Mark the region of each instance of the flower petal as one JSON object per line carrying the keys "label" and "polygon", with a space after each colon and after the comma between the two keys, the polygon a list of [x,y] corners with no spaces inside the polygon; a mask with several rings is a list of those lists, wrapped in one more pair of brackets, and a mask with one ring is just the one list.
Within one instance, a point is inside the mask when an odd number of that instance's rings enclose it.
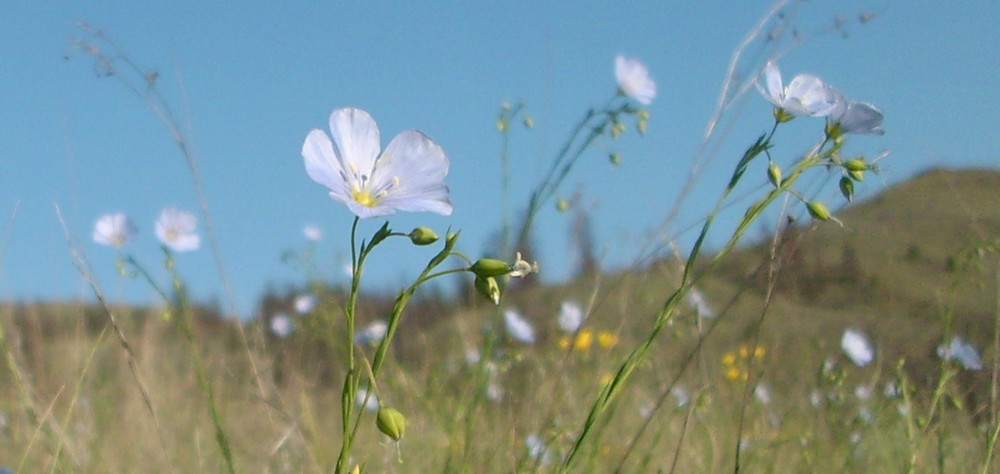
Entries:
{"label": "flower petal", "polygon": [[400,210],[414,212],[427,211],[449,216],[453,209],[448,196],[450,191],[443,181],[448,172],[450,163],[443,149],[427,136],[417,130],[409,130],[399,134],[390,142],[383,154],[379,159],[372,177],[373,184],[386,183],[397,180],[396,185],[379,204]]}
{"label": "flower petal", "polygon": [[378,127],[372,117],[364,110],[353,108],[343,108],[332,111],[329,121],[332,139],[339,159],[343,168],[349,175],[356,174],[367,176],[371,174],[380,150],[380,136]]}
{"label": "flower petal", "polygon": [[773,104],[780,107],[783,102],[783,97],[784,91],[781,73],[779,68],[773,61],[769,61],[765,66],[763,72],[766,88],[766,90],[761,90],[764,96]]}
{"label": "flower petal", "polygon": [[349,187],[344,178],[344,172],[329,137],[322,130],[314,129],[308,135],[303,145],[302,152],[307,173],[313,180],[331,190],[331,195],[338,196],[337,200],[343,202],[349,195]]}

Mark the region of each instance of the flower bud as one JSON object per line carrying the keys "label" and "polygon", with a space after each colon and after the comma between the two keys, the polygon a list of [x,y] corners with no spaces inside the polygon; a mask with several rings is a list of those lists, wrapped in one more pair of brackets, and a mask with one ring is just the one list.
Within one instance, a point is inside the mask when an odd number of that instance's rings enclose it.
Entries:
{"label": "flower bud", "polygon": [[530,129],[534,127],[535,123],[535,120],[531,117],[526,117],[523,119],[523,123],[525,127]]}
{"label": "flower bud", "polygon": [[498,306],[501,295],[499,285],[493,277],[480,277],[476,276],[474,284],[477,291]]}
{"label": "flower bud", "polygon": [[768,168],[768,178],[772,185],[777,188],[781,186],[782,178],[782,171],[780,167],[775,163],[771,162]]}
{"label": "flower bud", "polygon": [[864,177],[863,171],[858,171],[850,170],[852,171],[848,171],[848,176],[852,179],[856,181],[862,181]]}
{"label": "flower bud", "polygon": [[389,407],[383,407],[378,410],[376,421],[376,425],[381,432],[395,441],[399,441],[404,436],[406,421],[404,415],[396,409]]}
{"label": "flower bud", "polygon": [[623,123],[615,121],[612,127],[611,131],[611,135],[612,139],[617,139],[626,131],[626,127]]}
{"label": "flower bud", "polygon": [[611,153],[609,156],[609,160],[611,164],[616,166],[620,165],[622,159],[619,153]]}
{"label": "flower bud", "polygon": [[845,176],[840,179],[839,186],[841,193],[850,203],[853,199],[854,191],[854,185],[853,181],[849,178]]}
{"label": "flower bud", "polygon": [[849,171],[865,171],[870,169],[870,165],[862,158],[854,158],[844,162],[844,167]]}
{"label": "flower bud", "polygon": [[810,201],[806,203],[808,211],[813,218],[824,221],[827,221],[831,219],[831,214],[827,207],[823,203],[816,201]]}
{"label": "flower bud", "polygon": [[496,128],[498,131],[502,133],[506,131],[507,127],[507,123],[506,119],[498,119],[496,123]]}
{"label": "flower bud", "polygon": [[412,243],[419,246],[429,245],[435,243],[440,237],[432,230],[426,227],[416,227],[409,235]]}
{"label": "flower bud", "polygon": [[636,125],[638,133],[642,136],[644,136],[648,129],[649,113],[646,109],[642,109],[637,112],[637,121]]}
{"label": "flower bud", "polygon": [[564,199],[559,199],[557,202],[556,207],[559,212],[565,212],[569,210],[570,206],[570,202],[566,199],[562,198]]}
{"label": "flower bud", "polygon": [[511,269],[510,265],[508,263],[498,259],[482,258],[475,262],[469,269],[478,276],[483,278],[500,276],[508,274]]}

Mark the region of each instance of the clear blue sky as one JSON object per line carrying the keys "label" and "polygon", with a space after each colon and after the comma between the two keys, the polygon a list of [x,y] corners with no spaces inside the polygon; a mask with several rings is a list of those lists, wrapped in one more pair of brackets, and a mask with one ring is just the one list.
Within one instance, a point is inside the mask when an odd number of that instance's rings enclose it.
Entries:
{"label": "clear blue sky", "polygon": [[[70,51],[81,20],[103,29],[144,69],[160,73],[158,85],[190,129],[224,261],[241,315],[253,315],[255,300],[267,286],[301,285],[306,276],[280,261],[284,251],[305,249],[302,226],[315,223],[326,232],[316,255],[327,279],[344,278],[338,268],[348,254],[348,231],[353,216],[306,176],[299,151],[309,129],[326,127],[331,110],[350,105],[368,110],[379,124],[384,144],[399,131],[417,127],[441,144],[451,159],[450,185],[455,212],[447,218],[429,214],[398,215],[389,221],[402,232],[419,225],[463,230],[461,249],[478,256],[500,222],[499,135],[493,127],[501,102],[523,100],[538,124],[531,132],[518,128],[512,138],[516,207],[587,107],[602,106],[614,93],[613,58],[620,53],[643,60],[659,87],[647,138],[631,135],[601,145],[624,155],[622,166],[612,168],[601,150],[593,150],[566,183],[564,196],[580,191],[593,216],[600,249],[608,268],[626,263],[660,223],[684,183],[716,101],[732,51],[769,7],[770,2],[466,2],[448,6],[435,2],[170,2],[12,2],[0,7],[0,49],[4,62],[0,83],[0,205],[6,250],[0,271],[0,298],[29,300],[91,297],[75,269],[52,205],[58,203],[103,286],[115,301],[154,302],[156,296],[140,281],[121,279],[115,269],[116,252],[90,241],[94,221],[103,213],[123,210],[135,219],[141,235],[126,248],[166,283],[152,224],[164,205],[199,210],[196,194],[182,155],[151,111],[114,79],[96,79],[92,59]],[[1000,166],[1000,57],[999,2],[811,2],[801,3],[791,20],[806,41],[794,48],[754,49],[740,69],[753,72],[771,52],[784,54],[780,64],[787,77],[800,71],[817,74],[853,97],[875,103],[885,114],[885,137],[854,139],[853,150],[873,155],[889,149],[882,175],[859,186],[863,197],[933,166]],[[770,126],[770,106],[753,91],[737,106],[735,123],[681,212],[679,228],[705,215],[743,148]],[[538,236],[543,276],[552,282],[566,275],[568,218],[549,207],[542,212]],[[431,251],[416,252],[400,242],[374,254],[370,288],[396,288],[419,270]],[[198,299],[226,299],[208,247],[178,257],[178,265]],[[801,120],[782,134],[777,157],[787,164],[815,138],[821,123]],[[832,183],[817,195],[838,206]],[[838,16],[847,21],[845,33],[829,31]],[[364,223],[363,232],[369,235],[382,220]],[[861,12],[874,14],[866,25],[856,22]],[[684,248],[690,234],[676,236]]]}

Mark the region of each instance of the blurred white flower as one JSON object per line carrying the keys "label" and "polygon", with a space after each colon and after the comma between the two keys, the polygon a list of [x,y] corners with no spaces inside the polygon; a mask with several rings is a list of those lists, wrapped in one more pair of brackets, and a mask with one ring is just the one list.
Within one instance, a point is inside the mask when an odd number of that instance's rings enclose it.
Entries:
{"label": "blurred white flower", "polygon": [[137,230],[129,216],[120,213],[102,215],[97,221],[93,233],[93,240],[99,244],[119,248],[131,241],[137,233]]}
{"label": "blurred white flower", "polygon": [[557,324],[562,331],[569,333],[574,333],[579,329],[583,322],[584,318],[584,312],[582,307],[576,302],[567,300],[562,302],[557,320]]}
{"label": "blurred white flower", "polygon": [[940,345],[937,349],[937,355],[944,360],[949,361],[956,361],[967,370],[978,371],[983,369],[982,363],[978,352],[972,345],[959,336],[954,336],[947,345]]}
{"label": "blurred white flower", "polygon": [[549,448],[545,444],[541,437],[536,434],[530,434],[525,439],[525,445],[529,453],[529,457],[540,465],[545,466],[551,463],[552,459],[552,454]]}
{"label": "blurred white flower", "polygon": [[293,304],[296,312],[300,314],[306,314],[312,311],[315,307],[317,303],[317,299],[314,295],[308,294],[300,294],[295,297]]}
{"label": "blurred white flower", "polygon": [[277,336],[281,338],[286,338],[294,331],[294,322],[290,316],[284,313],[278,313],[271,318],[270,325],[271,331]]}
{"label": "blurred white flower", "polygon": [[369,389],[363,386],[358,388],[355,403],[368,411],[376,411],[379,407],[379,402],[375,394],[369,395]]}
{"label": "blurred white flower", "polygon": [[194,214],[172,208],[166,208],[161,213],[155,225],[155,233],[162,244],[177,252],[196,250],[200,247],[200,236],[195,232],[197,220]]}
{"label": "blurred white flower", "polygon": [[323,232],[318,226],[309,224],[303,227],[303,234],[305,238],[311,241],[320,241],[323,236]]}
{"label": "blurred white flower", "polygon": [[527,320],[523,316],[513,309],[508,309],[504,311],[504,320],[507,333],[514,339],[525,344],[533,344],[535,341],[535,333],[533,328]]}
{"label": "blurred white flower", "polygon": [[689,404],[690,400],[690,395],[686,389],[680,386],[676,386],[670,389],[670,393],[676,401],[676,408],[684,408]]}
{"label": "blurred white flower", "polygon": [[448,172],[449,160],[439,145],[419,131],[411,130],[402,132],[393,139],[381,154],[380,133],[375,121],[367,112],[353,107],[333,110],[329,120],[331,135],[315,128],[307,136],[302,149],[306,170],[310,178],[329,189],[331,198],[346,205],[356,216],[363,218],[377,217],[393,214],[396,210],[414,212],[428,211],[449,216],[452,212],[448,188],[443,181]]}
{"label": "blurred white flower", "polygon": [[859,367],[863,367],[869,364],[874,358],[874,350],[865,336],[861,331],[853,328],[847,328],[842,336],[841,345],[842,349],[849,358]]}
{"label": "blurred white flower", "polygon": [[644,105],[649,105],[656,96],[656,84],[649,76],[647,68],[639,60],[627,58],[622,55],[618,55],[615,59],[615,76],[621,92]]}
{"label": "blurred white flower", "polygon": [[767,385],[763,383],[759,383],[754,390],[754,395],[757,400],[763,405],[769,405],[771,401],[771,396],[770,391]]}
{"label": "blurred white flower", "polygon": [[688,303],[694,308],[701,317],[711,319],[716,317],[716,313],[714,311],[709,305],[703,294],[696,288],[692,287],[687,296]]}
{"label": "blurred white flower", "polygon": [[856,398],[860,401],[864,402],[870,400],[873,394],[873,390],[871,386],[864,384],[855,387],[854,393]]}
{"label": "blurred white flower", "polygon": [[766,64],[763,71],[764,86],[758,81],[756,85],[764,97],[775,106],[789,114],[796,116],[806,115],[815,117],[826,116],[833,112],[838,103],[831,89],[820,78],[806,74],[801,74],[792,79],[788,86],[784,86],[781,74],[777,65],[773,61]]}
{"label": "blurred white flower", "polygon": [[355,340],[356,344],[373,346],[381,342],[381,341],[385,336],[388,328],[387,323],[381,320],[375,320],[363,329],[355,334]]}
{"label": "blurred white flower", "polygon": [[883,135],[884,131],[881,127],[883,120],[883,114],[873,105],[848,99],[837,89],[830,87],[830,92],[834,97],[837,104],[828,117],[829,122],[835,126],[839,133],[866,134]]}

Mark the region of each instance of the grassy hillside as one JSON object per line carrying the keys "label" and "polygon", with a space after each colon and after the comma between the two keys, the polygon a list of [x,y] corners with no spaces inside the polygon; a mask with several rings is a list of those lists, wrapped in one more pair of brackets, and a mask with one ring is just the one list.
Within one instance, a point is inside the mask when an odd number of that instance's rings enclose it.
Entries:
{"label": "grassy hillside", "polygon": [[[993,364],[1000,267],[996,255],[966,259],[971,248],[1000,238],[1000,172],[934,170],[838,213],[844,227],[831,223],[800,225],[788,229],[772,261],[769,245],[740,249],[697,286],[716,316],[704,319],[690,306],[673,319],[608,422],[588,461],[591,472],[627,471],[719,472],[732,469],[737,443],[747,472],[860,472],[901,470],[906,458],[921,472],[943,463],[948,473],[977,471],[986,455],[983,430],[993,430],[989,370],[973,372],[942,365],[934,351],[954,331],[978,348],[987,367]],[[122,336],[112,330],[105,309],[80,303],[5,304],[2,309],[4,363],[0,381],[0,465],[28,472],[210,472],[224,469],[194,365],[201,360],[214,390],[239,470],[250,472],[329,472],[340,444],[339,404],[345,349],[334,336],[343,332],[342,293],[322,289],[318,308],[295,320],[296,330],[284,339],[268,330],[269,318],[283,311],[292,313],[292,294],[262,301],[262,320],[243,325],[218,319],[209,308],[197,311],[191,345],[176,324],[152,309],[113,308]],[[651,325],[651,317],[676,287],[679,265],[665,260],[643,271],[587,276],[555,288],[526,283],[511,291],[504,307],[518,309],[537,330],[534,344],[519,343],[501,331],[502,316],[476,297],[463,304],[424,294],[407,312],[378,387],[381,399],[406,414],[409,426],[399,453],[374,429],[362,429],[355,452],[369,472],[518,472],[540,470],[566,450],[595,396]],[[877,348],[874,363],[856,368],[840,349],[841,334],[850,326],[864,331]],[[555,320],[562,302],[572,300],[592,310],[578,335],[561,333]],[[368,296],[358,315],[364,324],[391,309],[392,297]],[[768,300],[767,262],[778,272],[774,292]],[[908,383],[914,388],[903,397],[884,391]],[[905,359],[905,378],[897,378],[895,367]],[[935,395],[944,395],[949,405],[935,404]]]}

